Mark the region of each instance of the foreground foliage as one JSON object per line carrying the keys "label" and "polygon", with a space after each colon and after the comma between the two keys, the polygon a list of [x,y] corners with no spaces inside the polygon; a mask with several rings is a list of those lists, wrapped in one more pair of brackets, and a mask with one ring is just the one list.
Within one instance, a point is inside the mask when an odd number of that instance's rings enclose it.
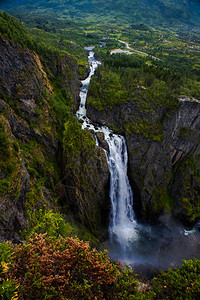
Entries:
{"label": "foreground foliage", "polygon": [[99,299],[199,299],[200,291],[200,260],[196,259],[192,260],[184,260],[182,266],[163,272],[153,279],[147,290],[138,288],[139,281],[130,269],[122,270],[119,262],[117,265],[111,262],[106,251],[100,253],[95,249],[91,249],[88,242],[81,241],[77,238],[61,238],[49,237],[45,234],[37,234],[25,244],[14,245],[10,242],[5,242],[0,244],[0,294],[3,299]]}
{"label": "foreground foliage", "polygon": [[144,287],[130,269],[122,270],[119,262],[117,265],[111,262],[106,251],[100,253],[95,249],[91,249],[88,242],[81,241],[77,238],[61,238],[49,237],[45,234],[35,234],[28,242],[14,246],[11,242],[5,242],[0,244],[0,294],[3,300],[12,299],[114,299],[199,299],[200,291],[200,260],[196,259],[188,261],[184,260],[182,266],[163,272],[153,279],[151,284],[149,284],[147,289],[138,287],[139,284]]}
{"label": "foreground foliage", "polygon": [[[2,253],[7,255],[1,255],[1,266],[2,264],[1,275],[4,280],[1,286],[1,295],[3,295],[2,290],[3,284],[5,289],[5,284],[10,283],[7,287],[7,293],[12,293],[18,288],[19,297],[25,299],[120,299],[128,299],[130,295],[135,295],[138,293],[136,289],[137,281],[132,275],[130,270],[122,271],[119,266],[110,262],[106,252],[99,252],[95,249],[91,249],[88,242],[81,241],[77,238],[60,238],[58,239],[35,234],[34,238],[30,239],[26,244],[17,245],[13,247],[6,243],[1,244]],[[7,298],[3,296],[5,300],[10,298]]]}
{"label": "foreground foliage", "polygon": [[200,260],[194,258],[194,260],[183,260],[183,265],[175,270],[170,269],[166,272],[164,272],[157,277],[153,281],[153,289],[158,299],[199,299],[200,293]]}

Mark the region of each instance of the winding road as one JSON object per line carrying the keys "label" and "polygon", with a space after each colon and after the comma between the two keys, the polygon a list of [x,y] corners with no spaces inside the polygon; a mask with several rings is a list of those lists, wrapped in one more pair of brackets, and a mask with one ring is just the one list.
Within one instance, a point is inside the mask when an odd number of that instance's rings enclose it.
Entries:
{"label": "winding road", "polygon": [[120,53],[124,53],[128,55],[133,54],[137,54],[145,56],[148,56],[154,59],[159,60],[160,60],[160,59],[156,57],[141,51],[131,48],[128,43],[121,40],[116,40],[119,42],[125,45],[126,45],[127,50],[117,49],[111,51],[110,53],[111,55],[113,54]]}

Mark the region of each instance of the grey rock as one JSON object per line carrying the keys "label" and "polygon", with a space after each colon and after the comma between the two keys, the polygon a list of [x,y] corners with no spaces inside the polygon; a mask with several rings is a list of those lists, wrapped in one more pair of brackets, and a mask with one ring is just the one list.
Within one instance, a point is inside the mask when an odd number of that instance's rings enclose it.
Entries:
{"label": "grey rock", "polygon": [[104,133],[100,132],[97,132],[96,135],[99,142],[99,146],[103,148],[104,149],[109,152],[109,148],[108,144],[105,140],[104,137]]}
{"label": "grey rock", "polygon": [[[127,144],[128,153],[129,157],[128,166],[129,179],[133,188],[135,212],[141,220],[146,221],[154,222],[159,219],[160,215],[164,214],[170,210],[176,218],[178,218],[183,222],[190,222],[189,212],[184,207],[183,198],[191,198],[194,206],[198,204],[199,198],[199,181],[194,178],[193,172],[184,162],[188,160],[191,156],[195,156],[195,161],[197,168],[200,164],[200,160],[199,156],[200,152],[200,104],[196,102],[181,102],[179,107],[176,112],[169,112],[167,117],[165,108],[155,109],[148,113],[141,114],[136,105],[135,100],[116,106],[112,110],[108,110],[99,112],[89,104],[87,108],[87,112],[89,117],[93,122],[108,125],[113,125],[119,128],[118,132],[125,136]],[[155,140],[144,135],[143,132],[126,132],[125,124],[138,117],[150,120],[153,126],[162,120],[162,128],[163,138],[159,140]],[[188,181],[192,182],[190,193],[183,187],[183,178],[187,176],[188,173]],[[200,219],[200,210],[195,217]],[[168,203],[169,199],[164,198],[169,197],[173,203]],[[183,163],[185,169],[183,173]]]}
{"label": "grey rock", "polygon": [[[109,189],[109,171],[106,158],[105,153],[101,148],[96,147],[94,156],[88,157],[86,153],[80,153],[79,159],[76,159],[76,166],[72,170],[66,169],[64,175],[65,180],[63,182],[68,200],[68,204],[74,214],[75,218],[83,224],[94,234],[99,238],[101,238],[107,234],[109,210],[110,210]],[[67,162],[67,158],[65,158],[64,164],[65,166]]]}

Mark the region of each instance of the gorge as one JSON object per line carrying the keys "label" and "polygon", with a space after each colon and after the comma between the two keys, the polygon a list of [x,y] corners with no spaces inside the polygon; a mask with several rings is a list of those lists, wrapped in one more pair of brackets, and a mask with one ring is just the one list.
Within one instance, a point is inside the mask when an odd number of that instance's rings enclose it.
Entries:
{"label": "gorge", "polygon": [[[80,93],[80,98],[81,100],[79,108],[76,114],[79,120],[83,121],[82,128],[85,129],[89,129],[90,131],[103,133],[105,142],[108,146],[108,151],[105,150],[110,172],[110,195],[111,207],[109,231],[110,233],[110,239],[111,243],[117,242],[120,247],[121,254],[126,256],[126,249],[128,245],[133,239],[137,235],[135,230],[136,222],[134,219],[133,206],[133,197],[132,192],[127,175],[127,153],[125,139],[121,136],[115,134],[108,128],[104,126],[101,127],[97,125],[94,127],[90,122],[86,115],[86,102],[88,89],[91,77],[94,73],[100,62],[95,59],[93,49],[88,47],[85,49],[89,51],[88,61],[90,68],[90,72],[87,78],[82,81],[82,87]],[[95,135],[97,142],[98,147],[98,139]]]}
{"label": "gorge", "polygon": [[[123,247],[118,248],[118,244],[115,240],[115,224],[110,222],[110,227],[114,247],[110,246],[113,257],[118,257],[124,246],[124,239],[136,238],[127,253],[128,259],[132,259],[130,253],[136,253],[139,261],[152,261],[153,256],[163,246],[163,233],[167,244],[171,238],[173,245],[180,232],[184,233],[183,227],[171,224],[171,217],[179,220],[187,226],[194,226],[199,214],[198,208],[199,194],[198,164],[199,158],[199,117],[200,103],[187,100],[179,102],[179,106],[177,110],[168,113],[166,118],[166,108],[159,106],[146,113],[142,106],[142,113],[134,100],[116,105],[111,109],[100,111],[93,106],[91,100],[92,89],[87,90],[92,75],[97,83],[101,75],[98,68],[94,74],[95,68],[101,64],[94,57],[94,53],[90,51],[89,62],[92,68],[89,77],[83,80],[80,94],[81,104],[77,113],[83,121],[83,128],[88,128],[95,132],[100,146],[108,151],[109,147],[115,156],[122,152],[126,161],[126,152],[123,138],[117,134],[121,134],[126,138],[128,158],[128,166],[127,171],[130,183],[133,189],[133,205],[137,219],[137,224],[132,211],[132,194],[123,173],[122,178],[126,186],[124,198],[130,198],[126,204],[128,218],[127,223],[131,225],[130,236],[125,236],[123,230],[121,243]],[[32,212],[44,203],[48,203],[49,208],[53,206],[51,198],[54,194],[51,187],[55,184],[59,189],[60,197],[64,198],[77,219],[96,235],[106,240],[109,226],[110,198],[117,197],[119,193],[110,187],[108,165],[104,151],[100,148],[95,148],[95,153],[93,157],[88,157],[86,151],[79,150],[78,157],[66,155],[67,149],[63,155],[63,169],[59,180],[55,177],[56,164],[55,159],[61,151],[58,140],[59,136],[56,131],[61,125],[55,123],[55,117],[49,118],[49,110],[53,116],[57,111],[52,109],[49,100],[53,91],[52,85],[44,71],[47,65],[41,67],[41,63],[35,54],[1,38],[1,76],[3,80],[0,85],[3,92],[1,101],[2,119],[6,132],[10,134],[10,147],[14,147],[14,142],[18,144],[21,152],[15,154],[9,164],[14,164],[17,157],[20,163],[17,170],[2,168],[1,179],[2,186],[1,217],[1,238],[10,238],[19,242],[19,231],[26,227],[27,215],[27,209],[24,204],[30,201],[33,205]],[[62,77],[61,89],[68,86],[72,93],[75,105],[78,109],[79,84],[75,62],[67,56],[59,57],[55,55],[49,66],[56,77],[61,71]],[[149,133],[153,132],[154,125],[163,119],[163,139],[159,140],[160,136],[156,137],[147,136],[145,131],[139,135],[132,126],[133,134],[126,125],[138,119],[141,114],[145,118],[150,116],[152,123],[152,129]],[[186,240],[188,245],[188,253],[192,250],[192,255],[198,256],[194,247],[190,245],[189,237],[183,236],[180,241]],[[19,183],[10,187],[10,191],[8,195],[4,186],[10,177],[14,178],[9,183]],[[41,103],[37,101],[40,94],[46,114],[41,114],[40,109]],[[71,123],[72,130],[71,139],[75,139],[75,123]],[[163,232],[160,225],[151,227],[144,225],[160,223],[164,223]],[[87,113],[91,121],[87,120],[85,106],[86,96],[88,96]],[[105,125],[116,128],[117,135],[107,129]],[[24,90],[16,86],[15,82],[16,78],[19,83],[23,82]],[[74,160],[79,168],[69,167],[69,162]],[[70,78],[67,71],[74,67],[74,76]],[[50,178],[50,182],[41,181],[45,173]],[[33,71],[27,77],[27,64]],[[118,148],[120,143],[123,150],[114,149],[114,140]],[[48,89],[48,95],[40,93],[43,89]],[[38,191],[41,195],[40,201],[36,200]],[[184,254],[180,258],[192,257]],[[121,170],[126,171],[126,167],[122,165]],[[81,133],[80,140],[86,138]],[[43,122],[47,123],[46,127],[41,126]],[[104,139],[100,132],[104,131]],[[117,234],[119,239],[121,228]],[[38,124],[38,118],[43,120]],[[42,89],[38,91],[38,84]],[[139,257],[143,251],[143,258]],[[55,167],[48,168],[49,164]],[[4,54],[9,52],[9,57]],[[142,91],[141,87],[137,88]]]}
{"label": "gorge", "polygon": [[[200,236],[197,225],[196,230],[192,231],[192,236],[189,231],[189,236],[185,235],[186,231],[181,224],[176,223],[167,213],[160,218],[160,224],[154,225],[141,224],[137,222],[133,210],[133,193],[127,175],[127,164],[128,160],[126,147],[126,143],[124,137],[115,134],[105,126],[99,126],[96,122],[94,126],[88,118],[86,112],[86,103],[89,84],[92,77],[96,69],[101,63],[95,59],[93,48],[85,47],[89,52],[88,60],[90,68],[90,72],[87,78],[82,81],[82,86],[80,92],[80,105],[76,114],[78,118],[82,123],[82,128],[91,131],[95,136],[97,146],[99,145],[98,138],[95,134],[99,132],[103,133],[104,145],[110,172],[110,196],[111,206],[109,232],[110,236],[108,249],[111,257],[127,262],[135,266],[141,263],[150,263],[162,267],[168,267],[172,262],[169,257],[173,257],[173,263],[180,263],[183,258],[199,257],[198,251],[199,245],[198,239]],[[178,128],[181,116],[181,112],[177,111],[174,128],[170,136],[174,137]],[[195,113],[195,121],[192,122],[195,129],[199,128],[198,113]],[[183,243],[189,245],[183,250],[176,251]],[[172,250],[167,259],[165,252],[168,247]],[[90,113],[90,117],[94,120],[94,116]],[[101,117],[95,120],[98,123]],[[101,121],[103,125],[107,121]],[[184,106],[184,114],[186,110]]]}
{"label": "gorge", "polygon": [[[4,12],[0,12],[0,298],[47,299],[131,299],[199,299],[200,289],[200,187],[200,73],[199,42],[198,27],[188,24],[192,31],[183,33],[186,24],[175,32],[154,28],[138,23],[117,24],[110,22],[116,15],[107,11],[102,20],[110,14],[107,24],[87,21],[93,15],[89,13],[84,21],[79,20],[78,9],[91,1],[75,1],[52,1],[44,0],[39,8],[37,0],[32,6],[31,1],[9,1],[8,9],[13,9],[12,3],[16,4],[15,16],[19,17],[20,21]],[[137,49],[141,55],[113,53],[113,49],[123,49],[122,43],[130,48]],[[76,9],[62,10],[70,3],[76,3]],[[103,2],[98,0],[94,6],[104,9]],[[177,12],[173,1],[166,2]],[[66,13],[72,12],[69,20]],[[175,3],[183,7],[180,0]]]}

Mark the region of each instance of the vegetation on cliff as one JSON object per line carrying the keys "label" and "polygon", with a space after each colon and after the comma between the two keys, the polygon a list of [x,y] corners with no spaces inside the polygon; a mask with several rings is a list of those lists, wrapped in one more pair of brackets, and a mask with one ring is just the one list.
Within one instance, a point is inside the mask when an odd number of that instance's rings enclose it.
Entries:
{"label": "vegetation on cliff", "polygon": [[[61,25],[57,24],[55,25],[59,28],[60,26],[62,29],[57,32],[49,32],[42,29],[37,20],[37,25],[40,28],[33,28],[31,29],[26,27],[17,19],[11,16],[4,12],[0,12],[0,25],[1,27],[0,36],[3,36],[7,39],[19,44],[24,48],[28,48],[35,51],[39,54],[48,56],[50,54],[55,55],[56,53],[60,55],[64,54],[71,55],[77,59],[79,63],[79,67],[81,72],[81,67],[84,68],[87,64],[87,56],[85,51],[82,46],[85,40],[83,34],[77,34],[78,29],[75,27],[73,34],[73,40],[75,37],[75,41],[78,41],[82,45],[77,45],[70,40],[71,36],[71,25],[69,31],[63,32],[63,26],[66,24],[61,23]],[[28,22],[34,21],[35,19],[29,18]],[[34,27],[35,24],[29,24]],[[88,42],[88,36],[87,39]]]}
{"label": "vegetation on cliff", "polygon": [[104,59],[103,66],[99,67],[96,73],[93,77],[90,84],[87,103],[95,109],[99,111],[111,110],[116,106],[120,107],[120,104],[131,102],[134,102],[137,110],[137,114],[134,119],[123,123],[124,130],[129,134],[137,133],[142,133],[144,136],[156,139],[162,139],[162,133],[160,125],[154,122],[154,116],[160,108],[164,109],[175,110],[179,105],[177,98],[178,93],[180,89],[179,86],[180,79],[178,75],[161,67],[159,68],[147,64],[148,59],[139,57],[132,55],[115,54]]}
{"label": "vegetation on cliff", "polygon": [[[136,184],[143,192],[144,200],[142,209],[147,219],[152,211],[158,215],[173,210],[175,195],[180,201],[176,208],[183,221],[192,222],[199,218],[200,211],[199,186],[200,182],[198,145],[199,141],[197,118],[189,119],[191,127],[175,125],[173,133],[178,142],[174,143],[173,168],[169,151],[163,147],[170,144],[166,128],[171,126],[170,120],[176,124],[176,112],[180,107],[178,96],[183,95],[199,99],[199,62],[198,53],[194,53],[194,60],[190,60],[189,50],[184,53],[174,51],[171,60],[167,53],[166,47],[148,49],[150,54],[158,55],[161,60],[153,60],[149,57],[116,55],[110,56],[109,51],[120,44],[115,40],[121,36],[142,48],[143,39],[150,41],[155,46],[154,36],[159,37],[161,33],[150,31],[147,26],[134,25],[122,28],[120,34],[118,28],[97,28],[89,25],[78,27],[76,24],[59,20],[52,26],[53,19],[45,24],[41,18],[33,17],[26,21],[32,29],[27,29],[18,21],[5,13],[0,13],[0,112],[0,203],[1,209],[0,236],[18,243],[6,242],[0,244],[0,295],[5,299],[29,298],[34,299],[77,299],[142,299],[175,298],[198,299],[199,291],[199,260],[184,261],[183,266],[174,270],[170,270],[156,277],[150,287],[150,291],[145,291],[142,284],[130,270],[123,271],[120,265],[112,263],[106,254],[90,248],[89,244],[79,240],[76,235],[95,244],[106,235],[109,211],[108,192],[109,174],[104,151],[96,147],[91,133],[83,130],[73,115],[77,107],[80,83],[78,77],[83,78],[87,72],[86,65],[87,53],[82,49],[86,43],[93,44],[102,40],[100,33],[110,34],[113,38],[106,41],[107,45],[97,49],[96,53],[104,62],[95,74],[90,86],[88,108],[93,108],[98,114],[111,113],[111,118],[107,119],[115,130],[125,133],[130,151],[129,159],[134,163],[129,167]],[[192,113],[191,102],[182,109],[189,112],[186,117]],[[185,158],[177,148],[187,148]],[[117,123],[112,120],[112,113],[116,113]],[[179,63],[174,69],[174,63],[179,57]],[[135,139],[135,146],[131,148],[132,139]],[[58,212],[62,206],[63,216]],[[182,73],[185,67],[188,74]],[[198,115],[197,107],[193,114]],[[150,166],[145,164],[154,161]],[[152,203],[149,199],[153,194]],[[131,38],[135,35],[135,41]]]}
{"label": "vegetation on cliff", "polygon": [[[179,63],[176,70],[170,65],[170,58],[161,61],[148,57],[141,57],[137,55],[109,54],[105,47],[97,49],[97,55],[102,58],[103,62],[92,78],[88,93],[87,108],[88,115],[93,122],[105,124],[116,131],[125,135],[127,142],[129,158],[130,177],[135,188],[138,199],[139,215],[141,219],[154,222],[162,213],[172,213],[185,224],[194,224],[199,218],[199,119],[199,102],[200,96],[198,88],[199,82],[198,70],[194,67],[187,72],[181,72],[184,67],[187,71],[187,65],[184,60]],[[195,94],[197,98],[193,100]]]}
{"label": "vegetation on cliff", "polygon": [[[37,231],[42,230],[43,224],[38,227],[36,218],[40,219],[41,224],[49,222],[50,218],[56,217],[55,206],[64,206],[65,213],[70,215],[69,205],[73,202],[73,196],[66,198],[66,182],[72,173],[76,178],[83,177],[79,185],[76,179],[74,183],[70,183],[70,189],[74,190],[77,201],[82,202],[80,194],[83,187],[87,181],[83,194],[85,204],[73,212],[78,217],[78,211],[87,211],[83,208],[87,203],[87,198],[84,194],[90,192],[92,199],[91,220],[93,215],[93,226],[89,223],[90,215],[87,216],[87,221],[83,222],[81,230],[73,225],[74,231],[83,236],[87,236],[96,241],[84,226],[93,228],[96,234],[100,234],[101,220],[95,225],[96,220],[99,216],[98,206],[95,201],[100,201],[94,190],[98,186],[96,181],[94,187],[88,188],[90,184],[87,178],[95,167],[92,156],[96,156],[99,165],[108,172],[105,162],[104,153],[95,154],[94,148],[95,144],[93,137],[88,132],[83,131],[73,116],[77,108],[80,83],[78,79],[79,73],[76,59],[58,47],[54,48],[36,41],[35,36],[18,21],[5,13],[0,13],[1,32],[0,41],[1,52],[0,95],[1,120],[0,124],[1,134],[1,158],[0,167],[1,211],[2,209],[0,235],[16,240],[29,237],[33,229]],[[99,187],[100,198],[103,202],[104,191]],[[77,160],[81,164],[78,170],[72,163],[77,165]],[[90,167],[86,165],[89,156],[91,160]],[[96,179],[100,182],[100,175],[97,170]],[[86,175],[81,176],[85,169]],[[62,221],[62,226],[66,222]]]}
{"label": "vegetation on cliff", "polygon": [[109,172],[105,155],[104,150],[96,146],[95,139],[91,133],[86,130],[82,130],[80,125],[74,116],[65,123],[65,129],[63,135],[63,146],[65,150],[65,155],[64,159],[65,163],[65,184],[70,188],[66,189],[70,200],[71,208],[82,224],[89,228],[92,233],[97,237],[101,239],[102,235],[105,236],[105,230],[108,225],[108,215],[109,195],[109,190],[108,186],[109,178]]}

